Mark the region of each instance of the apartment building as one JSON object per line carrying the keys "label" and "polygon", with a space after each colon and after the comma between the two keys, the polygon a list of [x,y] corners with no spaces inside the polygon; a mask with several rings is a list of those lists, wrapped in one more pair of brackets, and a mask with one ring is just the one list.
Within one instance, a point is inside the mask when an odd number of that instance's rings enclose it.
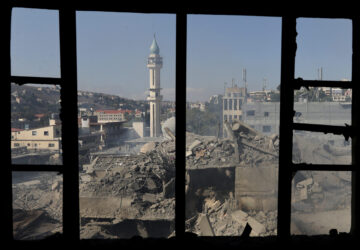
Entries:
{"label": "apartment building", "polygon": [[19,148],[23,148],[29,150],[43,150],[56,151],[60,151],[61,147],[61,128],[59,124],[54,126],[48,126],[34,129],[24,130],[12,128],[11,133],[11,148],[14,149]]}
{"label": "apartment building", "polygon": [[94,110],[94,115],[98,117],[98,123],[102,123],[117,122],[125,121],[125,116],[126,110],[96,110],[95,112]]}
{"label": "apartment building", "polygon": [[242,105],[247,102],[246,101],[246,88],[240,88],[235,85],[233,87],[227,88],[225,90],[225,94],[222,99],[223,103],[223,122],[226,121],[232,122],[230,121],[234,120],[241,120],[243,115],[242,110]]}

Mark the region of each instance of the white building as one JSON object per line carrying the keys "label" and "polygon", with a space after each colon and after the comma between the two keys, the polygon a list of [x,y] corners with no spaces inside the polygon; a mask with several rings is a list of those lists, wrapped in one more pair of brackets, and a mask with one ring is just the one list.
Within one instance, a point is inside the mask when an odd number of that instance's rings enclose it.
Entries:
{"label": "white building", "polygon": [[94,113],[94,115],[98,117],[98,123],[103,123],[116,122],[120,122],[125,121],[125,111],[123,110],[96,110]]}
{"label": "white building", "polygon": [[61,129],[60,125],[49,126],[45,127],[28,130],[12,129],[11,134],[11,149],[21,148],[25,148],[28,150],[38,150],[61,151]]}
{"label": "white building", "polygon": [[150,92],[147,98],[149,102],[150,106],[150,137],[158,137],[161,135],[160,118],[160,104],[162,97],[160,94],[160,70],[162,67],[163,61],[162,63],[162,58],[159,53],[160,51],[156,41],[155,36],[154,35],[154,39],[150,48],[150,54],[148,58],[147,67],[149,68],[150,84]]}

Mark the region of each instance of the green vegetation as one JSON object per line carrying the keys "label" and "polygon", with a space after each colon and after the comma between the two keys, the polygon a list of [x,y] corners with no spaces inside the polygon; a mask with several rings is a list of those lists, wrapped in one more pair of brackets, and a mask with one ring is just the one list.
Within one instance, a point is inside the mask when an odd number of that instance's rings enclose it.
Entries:
{"label": "green vegetation", "polygon": [[218,114],[207,110],[205,111],[201,111],[198,109],[187,109],[186,112],[186,131],[194,133],[201,135],[209,135],[216,136],[218,132],[221,120],[219,118]]}

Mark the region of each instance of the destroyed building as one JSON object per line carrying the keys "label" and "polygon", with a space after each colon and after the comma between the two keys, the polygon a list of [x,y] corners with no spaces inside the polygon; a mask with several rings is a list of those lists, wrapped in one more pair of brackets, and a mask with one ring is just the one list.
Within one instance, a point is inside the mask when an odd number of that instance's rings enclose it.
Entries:
{"label": "destroyed building", "polygon": [[[279,139],[278,135],[266,136],[240,121],[235,121],[226,125],[229,138],[222,139],[211,136],[201,136],[191,133],[186,133],[186,230],[201,236],[237,236],[242,234],[247,224],[252,227],[251,236],[268,236],[277,234],[277,195]],[[91,163],[83,166],[80,176],[80,196],[81,238],[130,238],[136,235],[144,237],[169,237],[174,235],[175,201],[175,137],[162,141],[145,143],[138,154],[130,155],[102,154],[95,155]],[[335,172],[303,172],[296,174],[293,181],[292,220],[292,234],[315,234],[328,233],[329,229],[335,227],[342,231],[349,231],[350,205],[350,174]],[[45,212],[41,215],[56,226],[47,232],[56,232],[61,225],[59,214],[54,212],[54,204],[58,205],[56,211],[61,211],[61,205],[57,199],[59,180],[53,184],[48,178],[46,187],[45,180],[14,185],[14,203],[17,209],[33,214],[39,207]],[[330,163],[348,163],[350,158],[350,147],[335,140],[327,141],[301,134],[294,137],[294,149],[293,156],[294,162],[320,161]],[[42,207],[29,205],[32,200],[40,200],[30,193],[38,194],[47,190],[57,191],[42,197]],[[20,238],[27,222],[19,220],[15,229]],[[315,217],[322,220],[317,225]],[[343,221],[335,221],[340,215]],[[329,216],[335,219],[325,221]],[[37,236],[34,231],[30,235]],[[25,207],[24,198],[28,203]]]}

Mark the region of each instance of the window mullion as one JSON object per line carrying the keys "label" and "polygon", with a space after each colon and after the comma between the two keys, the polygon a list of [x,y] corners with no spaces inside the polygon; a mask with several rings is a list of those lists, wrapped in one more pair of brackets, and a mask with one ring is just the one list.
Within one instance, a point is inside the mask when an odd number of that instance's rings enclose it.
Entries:
{"label": "window mullion", "polygon": [[[356,169],[359,167],[360,159],[360,146],[359,142],[360,134],[359,128],[360,122],[360,118],[359,114],[360,110],[360,99],[358,98],[360,95],[360,70],[359,72],[360,66],[360,18],[358,17],[353,19],[353,40],[352,71],[352,80],[353,84],[352,95],[352,124],[353,128],[352,147],[352,163]],[[355,236],[360,236],[360,217],[359,213],[360,205],[360,195],[359,191],[360,187],[360,171],[352,171],[352,190],[351,213],[351,233]]]}
{"label": "window mullion", "polygon": [[61,77],[63,84],[60,92],[61,104],[61,109],[60,116],[62,123],[63,169],[63,234],[67,240],[79,240],[80,235],[79,210],[79,180],[78,157],[78,138],[77,115],[77,72],[76,49],[76,14],[75,9],[64,9],[59,9],[60,44]]}
{"label": "window mullion", "polygon": [[282,33],[281,56],[281,74],[280,97],[280,133],[279,156],[279,165],[278,210],[278,236],[281,238],[286,238],[290,236],[291,208],[291,189],[292,171],[291,167],[292,159],[292,132],[294,93],[292,83],[294,79],[295,67],[296,43],[296,17],[282,17]]}
{"label": "window mullion", "polygon": [[5,82],[1,89],[3,93],[5,93],[6,98],[0,98],[2,110],[5,110],[3,119],[2,130],[6,133],[1,141],[2,159],[2,165],[0,187],[2,200],[1,212],[2,212],[2,230],[1,238],[5,244],[13,239],[13,227],[12,204],[12,181],[11,158],[11,99],[10,95],[11,91],[11,56],[10,52],[11,40],[11,15],[12,9],[10,5],[10,1],[6,1],[2,6],[1,11],[1,21],[2,27],[1,31],[2,36],[1,57],[2,62],[1,65],[1,74],[2,78]]}
{"label": "window mullion", "polygon": [[175,214],[175,222],[176,238],[183,238],[185,231],[185,166],[186,124],[186,53],[187,19],[186,13],[177,13],[176,18],[176,95],[176,156],[175,197],[176,201]]}

